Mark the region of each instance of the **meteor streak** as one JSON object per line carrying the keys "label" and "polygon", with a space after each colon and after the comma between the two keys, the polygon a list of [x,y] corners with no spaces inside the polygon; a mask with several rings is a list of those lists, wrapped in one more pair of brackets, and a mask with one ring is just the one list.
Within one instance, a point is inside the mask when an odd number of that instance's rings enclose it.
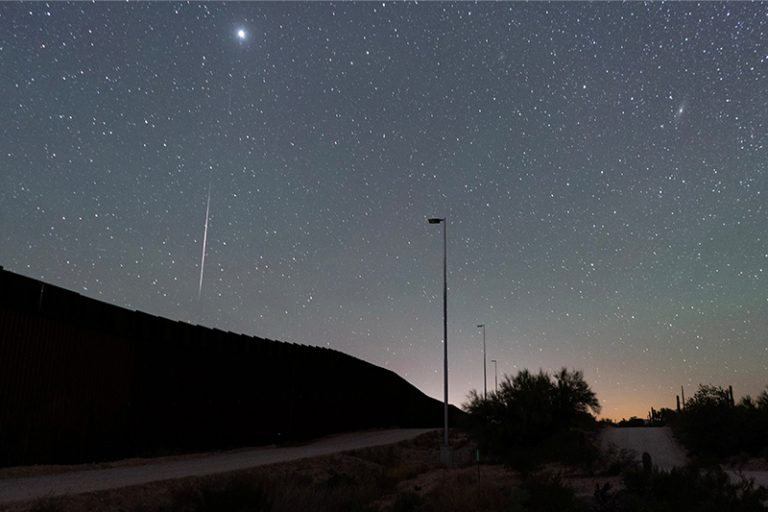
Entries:
{"label": "meteor streak", "polygon": [[201,299],[202,286],[204,271],[205,258],[207,245],[207,236],[209,216],[210,203],[211,193],[211,182],[209,181],[206,210],[205,218],[204,231],[200,270],[200,274],[198,295],[198,299]]}

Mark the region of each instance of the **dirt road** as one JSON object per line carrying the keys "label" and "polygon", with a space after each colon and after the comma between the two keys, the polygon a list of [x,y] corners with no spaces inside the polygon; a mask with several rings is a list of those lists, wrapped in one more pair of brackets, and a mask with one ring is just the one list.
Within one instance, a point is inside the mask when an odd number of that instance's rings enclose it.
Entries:
{"label": "dirt road", "polygon": [[[635,428],[606,428],[602,433],[602,441],[604,448],[613,443],[618,449],[630,449],[636,452],[639,458],[643,452],[648,452],[651,456],[653,464],[661,469],[668,470],[674,467],[682,467],[688,462],[684,451],[673,437],[671,430],[667,427],[637,427]],[[734,482],[739,482],[741,476],[754,480],[756,484],[768,488],[768,472],[749,470],[740,472],[733,469],[725,469]]]}
{"label": "dirt road", "polygon": [[376,446],[398,443],[430,431],[432,429],[401,429],[347,434],[329,437],[307,445],[292,447],[271,447],[242,451],[211,454],[171,461],[154,461],[144,465],[101,469],[76,470],[57,474],[0,480],[0,504],[46,497],[83,493],[149,483],[157,481],[207,475],[311,457]]}
{"label": "dirt road", "polygon": [[605,448],[611,443],[620,449],[629,449],[635,451],[639,458],[643,452],[650,453],[653,465],[665,470],[686,465],[687,461],[687,456],[674,438],[671,431],[668,427],[640,427],[616,428],[608,427],[602,433],[602,443]]}

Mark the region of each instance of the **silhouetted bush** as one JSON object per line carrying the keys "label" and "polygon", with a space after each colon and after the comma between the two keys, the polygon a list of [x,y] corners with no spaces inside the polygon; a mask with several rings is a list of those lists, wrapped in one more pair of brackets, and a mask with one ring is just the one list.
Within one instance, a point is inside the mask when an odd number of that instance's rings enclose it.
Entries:
{"label": "silhouetted bush", "polygon": [[728,390],[717,386],[701,385],[693,397],[685,405],[684,409],[670,422],[677,436],[684,444],[691,454],[702,462],[715,462],[731,456],[768,456],[768,391],[765,391],[755,400],[748,396],[735,405]]}
{"label": "silhouetted bush", "polygon": [[522,504],[522,509],[528,512],[586,512],[590,510],[586,503],[577,499],[574,490],[563,483],[559,475],[545,473],[532,478],[525,479],[522,486],[523,495]]}
{"label": "silhouetted bush", "polygon": [[611,443],[609,445],[600,450],[600,457],[598,470],[600,475],[605,476],[618,476],[624,474],[627,470],[636,469],[641,466],[638,460],[638,454],[633,450],[625,448],[619,449],[615,444]]}
{"label": "silhouetted bush", "polygon": [[646,420],[634,416],[628,419],[623,419],[616,424],[616,427],[620,428],[633,427],[641,427],[646,426]]}
{"label": "silhouetted bush", "polygon": [[490,393],[486,399],[473,390],[465,407],[469,414],[469,429],[482,451],[489,455],[519,469],[531,469],[548,460],[556,460],[568,463],[589,465],[599,455],[588,433],[597,425],[590,412],[599,413],[600,407],[595,394],[584,380],[581,371],[570,372],[564,368],[552,376],[542,371],[533,375],[527,370],[520,371],[514,378],[505,376],[497,392]]}
{"label": "silhouetted bush", "polygon": [[177,492],[174,501],[173,508],[177,510],[184,510],[188,512],[214,512],[218,511],[237,512],[267,512],[273,509],[274,491],[270,490],[271,482],[241,478],[234,478],[221,485],[210,485],[197,488],[188,488]]}
{"label": "silhouetted bush", "polygon": [[33,503],[29,509],[29,512],[64,512],[64,509],[60,503],[54,498],[49,497],[40,499]]}
{"label": "silhouetted bush", "polygon": [[594,510],[601,512],[671,512],[675,511],[698,512],[763,512],[767,510],[763,504],[768,498],[766,489],[755,485],[751,482],[743,479],[737,483],[733,483],[727,474],[718,468],[702,472],[693,466],[664,472],[657,469],[650,472],[637,469],[625,472],[625,488],[615,493],[603,492],[596,492]]}
{"label": "silhouetted bush", "polygon": [[420,510],[424,505],[424,499],[416,493],[411,491],[406,491],[406,492],[399,494],[391,506],[390,512],[415,512]]}
{"label": "silhouetted bush", "polygon": [[394,504],[403,508],[384,508],[381,512],[392,512],[396,510],[411,510],[415,512],[529,512],[533,511],[572,512],[587,510],[575,495],[574,491],[562,482],[558,476],[545,473],[531,474],[521,482],[495,478],[487,478],[471,472],[446,473],[433,489],[421,496],[405,490],[402,499],[399,495]]}

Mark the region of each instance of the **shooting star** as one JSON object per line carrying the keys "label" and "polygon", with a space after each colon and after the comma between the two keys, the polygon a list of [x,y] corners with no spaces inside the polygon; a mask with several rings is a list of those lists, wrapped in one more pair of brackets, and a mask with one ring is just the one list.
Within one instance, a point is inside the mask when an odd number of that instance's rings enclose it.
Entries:
{"label": "shooting star", "polygon": [[209,217],[210,204],[211,192],[211,182],[209,181],[206,210],[205,218],[204,231],[202,253],[201,257],[200,274],[198,295],[198,299],[201,299],[202,286],[204,271],[205,258],[207,245],[207,236]]}

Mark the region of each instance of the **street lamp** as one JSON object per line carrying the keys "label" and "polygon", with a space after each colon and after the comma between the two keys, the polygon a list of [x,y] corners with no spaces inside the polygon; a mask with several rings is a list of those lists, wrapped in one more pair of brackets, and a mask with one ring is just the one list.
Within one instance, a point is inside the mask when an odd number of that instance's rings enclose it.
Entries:
{"label": "street lamp", "polygon": [[486,333],[485,324],[480,324],[476,327],[482,328],[483,336],[483,357],[484,365],[483,363],[484,377],[484,399],[487,398],[487,370],[486,347]]}
{"label": "street lamp", "polygon": [[497,364],[497,360],[494,359],[490,361],[493,363],[494,363],[495,375],[495,391],[498,392],[498,381]]}
{"label": "street lamp", "polygon": [[446,218],[428,218],[429,224],[443,224],[443,239],[444,243],[443,252],[443,320],[444,376],[444,426],[443,457],[446,463],[449,457],[448,452],[449,445],[448,438],[448,363],[447,340],[447,239]]}

